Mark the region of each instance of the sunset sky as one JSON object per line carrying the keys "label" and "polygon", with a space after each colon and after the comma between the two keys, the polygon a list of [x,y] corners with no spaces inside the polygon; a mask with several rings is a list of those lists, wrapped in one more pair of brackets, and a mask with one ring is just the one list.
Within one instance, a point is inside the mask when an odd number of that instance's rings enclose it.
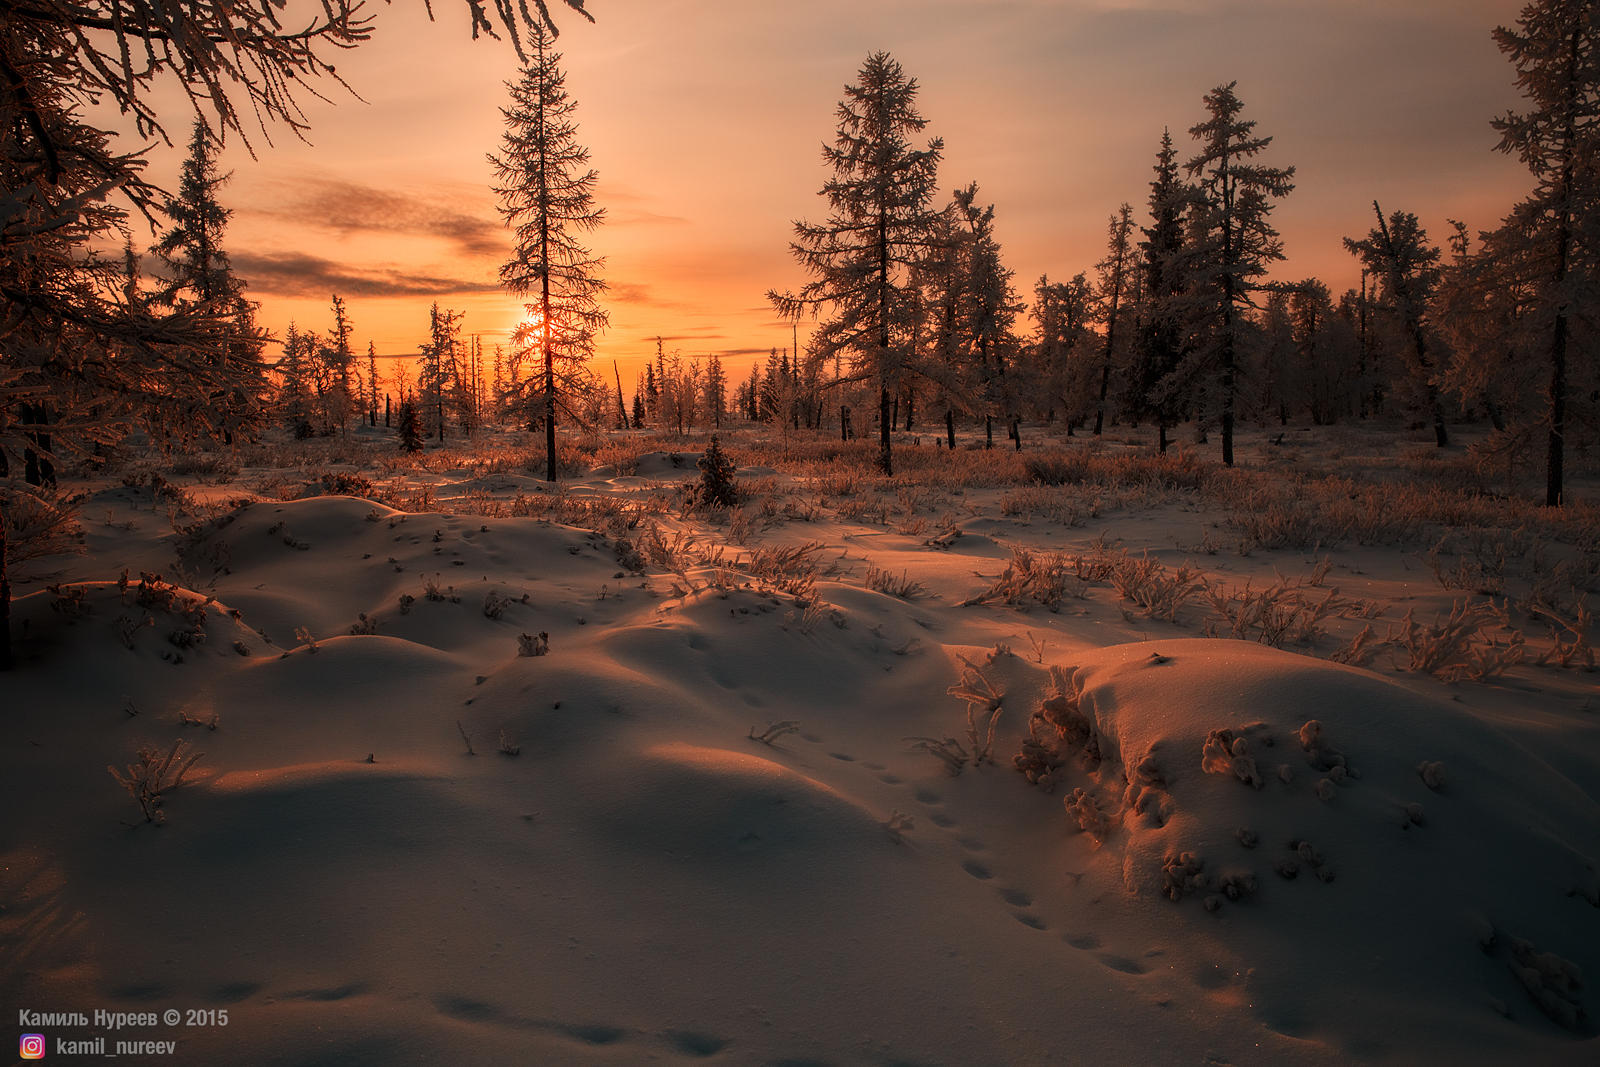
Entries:
{"label": "sunset sky", "polygon": [[[1489,36],[1521,10],[1518,0],[817,0],[754,4],[744,0],[590,0],[597,24],[558,14],[568,85],[609,217],[591,244],[608,262],[610,328],[598,344],[599,370],[619,360],[626,389],[658,336],[686,357],[720,352],[738,375],[753,355],[791,342],[762,295],[804,281],[788,250],[792,219],[825,217],[820,145],[834,135],[836,103],[870,51],[888,50],[920,84],[919,110],[945,144],[942,193],[976,180],[981,202],[996,205],[997,231],[1021,295],[1044,273],[1063,280],[1102,258],[1108,217],[1126,199],[1143,222],[1150,169],[1163,127],[1170,127],[1183,159],[1194,151],[1187,129],[1203,119],[1202,94],[1229,80],[1271,146],[1262,163],[1297,167],[1296,188],[1274,213],[1289,257],[1278,278],[1320,277],[1337,293],[1357,283],[1358,271],[1339,238],[1363,235],[1373,222],[1371,203],[1415,212],[1440,244],[1450,218],[1489,228],[1530,186],[1519,162],[1497,153],[1489,117],[1519,105],[1511,68]],[[494,282],[510,242],[495,207],[485,153],[499,149],[506,81],[518,72],[509,43],[470,39],[464,4],[436,0],[434,25],[416,0],[378,7],[375,40],[340,58],[339,72],[365,102],[327,84],[328,103],[306,98],[310,144],[275,129],[271,147],[255,136],[258,160],[231,143],[223,161],[235,174],[222,199],[235,212],[227,244],[267,327],[280,335],[291,320],[322,331],[333,292],[347,299],[361,352],[374,340],[381,355],[413,354],[426,332],[430,302],[466,311],[465,331],[502,342],[522,311]],[[153,175],[174,186],[180,150],[155,155]]]}

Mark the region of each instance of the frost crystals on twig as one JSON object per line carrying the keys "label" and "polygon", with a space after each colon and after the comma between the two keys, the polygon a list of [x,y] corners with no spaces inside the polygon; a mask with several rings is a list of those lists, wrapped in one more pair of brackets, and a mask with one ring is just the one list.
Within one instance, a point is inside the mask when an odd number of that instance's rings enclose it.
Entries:
{"label": "frost crystals on twig", "polygon": [[[972,759],[976,765],[993,761],[993,749],[996,726],[1003,709],[1004,694],[996,690],[979,667],[964,657],[957,656],[965,666],[958,684],[949,688],[948,693],[968,702],[968,739],[973,749]],[[989,715],[986,737],[980,742],[978,715],[980,708]]]}
{"label": "frost crystals on twig", "polygon": [[903,741],[913,742],[912,747],[924,750],[944,763],[946,770],[952,777],[960,774],[962,768],[971,757],[955,738],[946,738],[942,740],[931,738],[911,736],[902,738]]}

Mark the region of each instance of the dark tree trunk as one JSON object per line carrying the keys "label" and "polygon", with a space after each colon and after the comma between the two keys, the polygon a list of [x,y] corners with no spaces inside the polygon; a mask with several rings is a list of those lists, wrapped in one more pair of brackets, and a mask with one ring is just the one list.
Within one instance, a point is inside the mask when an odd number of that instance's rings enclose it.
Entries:
{"label": "dark tree trunk", "polygon": [[1563,480],[1566,384],[1567,317],[1564,309],[1557,314],[1552,343],[1552,373],[1550,391],[1551,418],[1547,451],[1547,507],[1559,507],[1564,503]]}
{"label": "dark tree trunk", "polygon": [[993,448],[992,420],[992,415],[985,415],[985,428],[986,438],[985,449],[989,450]]}
{"label": "dark tree trunk", "polygon": [[956,446],[954,426],[953,409],[947,407],[946,420],[946,435],[948,448],[953,451]]}
{"label": "dark tree trunk", "polygon": [[882,473],[887,476],[892,476],[891,432],[893,424],[890,413],[890,394],[887,384],[881,384],[880,389],[880,452],[878,465]]}
{"label": "dark tree trunk", "polygon": [[0,671],[10,670],[13,665],[13,657],[10,630],[10,604],[11,600],[9,578],[5,560],[7,543],[4,517],[4,507],[0,505]]}

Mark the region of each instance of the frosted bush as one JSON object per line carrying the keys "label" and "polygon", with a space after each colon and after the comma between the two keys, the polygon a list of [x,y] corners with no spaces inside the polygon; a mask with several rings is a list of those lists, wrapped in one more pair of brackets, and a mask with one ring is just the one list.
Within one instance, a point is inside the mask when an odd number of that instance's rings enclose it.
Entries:
{"label": "frosted bush", "polygon": [[543,656],[549,654],[549,634],[542,631],[537,636],[526,634],[520,634],[518,638],[518,656],[529,657]]}
{"label": "frosted bush", "polygon": [[1127,772],[1128,783],[1123,798],[1124,807],[1139,815],[1150,815],[1156,826],[1163,826],[1174,809],[1163,773],[1156,759],[1153,745],[1141,758],[1129,766]]}
{"label": "frosted bush", "polygon": [[1091,721],[1081,708],[1085,676],[1075,668],[1052,666],[1048,669],[1053,683],[1051,693],[1041,701],[1033,716],[1054,731],[1058,739],[1071,750],[1081,745],[1092,768],[1100,762],[1101,754]]}
{"label": "frosted bush", "polygon": [[[958,657],[964,665],[960,681],[946,690],[949,694],[968,702],[968,722],[967,737],[972,747],[974,765],[993,761],[993,748],[997,723],[1003,711],[1004,693],[994,687],[980,667],[963,657]],[[980,713],[987,713],[989,717],[986,732],[980,725]]]}
{"label": "frosted bush", "polygon": [[1432,762],[1424,761],[1418,767],[1418,773],[1427,787],[1432,790],[1439,790],[1446,783],[1446,765],[1442,762]]}
{"label": "frosted bush", "polygon": [[1254,875],[1247,871],[1233,871],[1223,873],[1210,880],[1211,888],[1219,892],[1230,900],[1238,900],[1247,894],[1252,894],[1257,891],[1258,885]]}
{"label": "frosted bush", "polygon": [[1093,797],[1080,788],[1075,788],[1070,796],[1064,797],[1064,807],[1069,816],[1074,820],[1080,831],[1089,835],[1097,848],[1115,831],[1116,821],[1112,815],[1102,812]]}
{"label": "frosted bush", "polygon": [[1319,720],[1308,720],[1300,730],[1298,735],[1307,757],[1307,762],[1318,770],[1331,772],[1337,767],[1340,780],[1345,776],[1359,777],[1342,753],[1330,746],[1322,732],[1322,726]]}
{"label": "frosted bush", "polygon": [[1207,734],[1202,751],[1202,769],[1207,773],[1230,774],[1258,789],[1263,787],[1265,780],[1259,772],[1254,758],[1249,755],[1249,744],[1247,739],[1225,729],[1214,729]]}
{"label": "frosted bush", "polygon": [[1318,781],[1316,788],[1316,794],[1319,800],[1326,802],[1332,801],[1337,796],[1337,788],[1334,782],[1326,777]]}
{"label": "frosted bush", "polygon": [[1169,856],[1164,859],[1162,872],[1163,876],[1163,892],[1176,902],[1184,895],[1198,889],[1203,890],[1208,888],[1202,873],[1204,862],[1196,853],[1184,852],[1174,856]]}
{"label": "frosted bush", "polygon": [[500,596],[496,590],[491,589],[485,596],[483,603],[483,612],[486,617],[497,620],[509,607],[519,603],[526,604],[530,597],[525,593],[520,599]]}
{"label": "frosted bush", "polygon": [[1509,944],[1515,962],[1512,969],[1539,1007],[1551,1018],[1565,1027],[1576,1030],[1587,1015],[1577,995],[1583,988],[1582,973],[1577,964],[1552,952],[1536,954],[1530,942],[1515,937]]}

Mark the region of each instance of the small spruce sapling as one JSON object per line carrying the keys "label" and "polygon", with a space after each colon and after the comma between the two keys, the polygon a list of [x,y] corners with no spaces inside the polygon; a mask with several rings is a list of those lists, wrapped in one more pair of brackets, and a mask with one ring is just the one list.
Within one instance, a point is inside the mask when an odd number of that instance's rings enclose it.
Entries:
{"label": "small spruce sapling", "polygon": [[705,452],[696,464],[702,474],[694,496],[695,505],[704,508],[732,508],[738,505],[738,488],[734,478],[735,466],[721,450],[718,437],[713,435]]}
{"label": "small spruce sapling", "polygon": [[404,400],[400,406],[398,425],[398,434],[402,448],[408,453],[417,453],[423,451],[423,442],[419,418],[414,404],[409,400]]}

